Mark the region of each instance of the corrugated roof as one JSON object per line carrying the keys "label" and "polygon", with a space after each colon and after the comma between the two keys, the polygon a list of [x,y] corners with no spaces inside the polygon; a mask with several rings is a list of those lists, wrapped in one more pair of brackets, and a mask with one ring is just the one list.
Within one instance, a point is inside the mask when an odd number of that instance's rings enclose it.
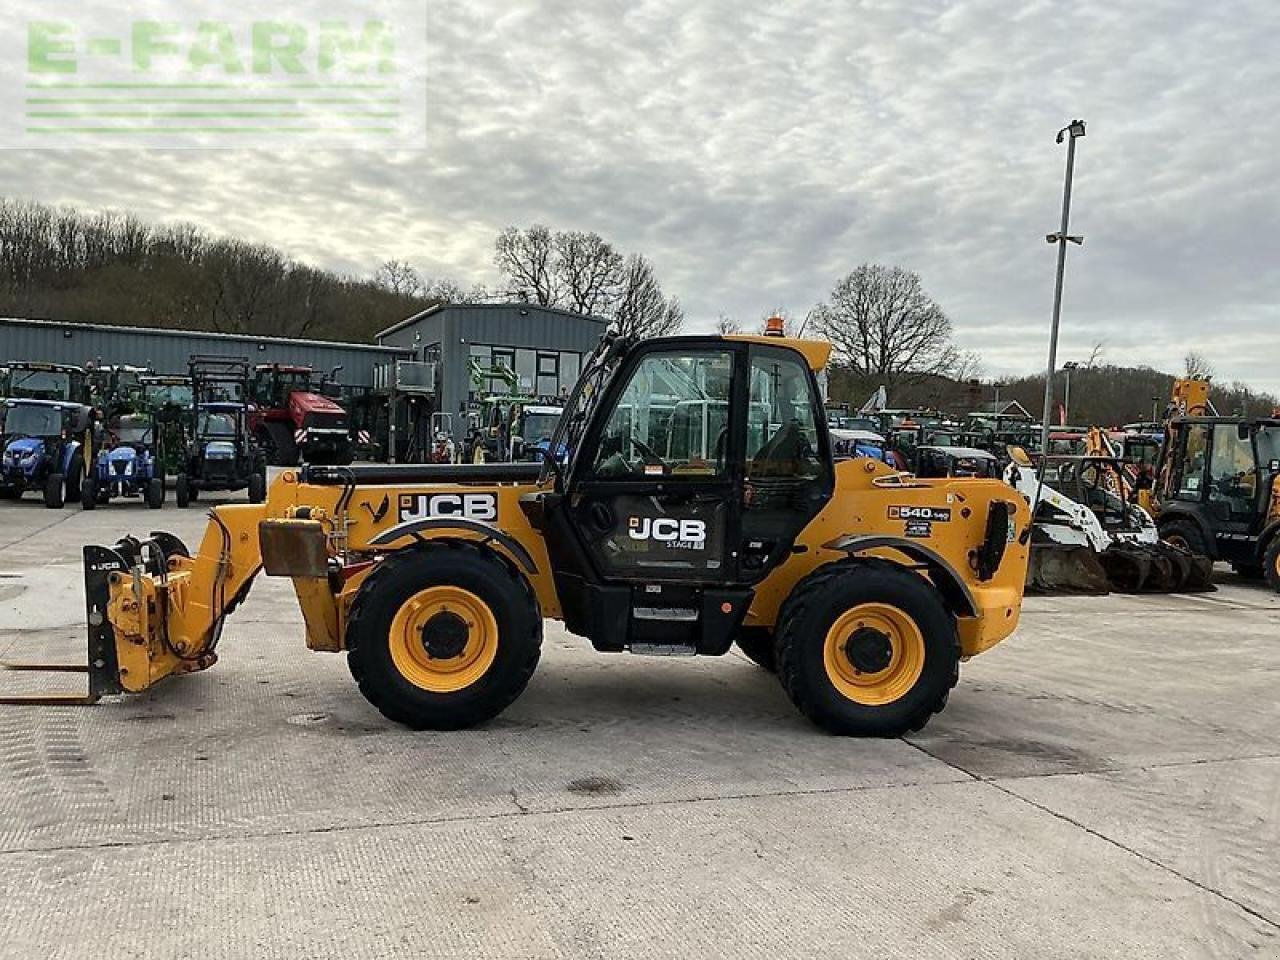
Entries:
{"label": "corrugated roof", "polygon": [[368,344],[340,341],[288,338],[261,335],[228,333],[202,330],[188,330],[159,327],[144,327],[110,324],[95,324],[60,321],[44,318],[22,318],[0,317],[0,324],[62,329],[66,328],[170,337],[217,338],[237,342],[278,344],[288,346],[301,346],[366,351],[388,355],[404,355],[405,349],[379,344]]}
{"label": "corrugated roof", "polygon": [[485,309],[538,311],[544,313],[564,316],[580,320],[587,320],[603,325],[609,324],[606,319],[561,308],[517,301],[509,302],[471,303],[464,304],[450,303],[437,304],[407,318],[379,332],[375,336],[379,339],[398,331],[420,320],[446,309],[455,310],[472,310]]}

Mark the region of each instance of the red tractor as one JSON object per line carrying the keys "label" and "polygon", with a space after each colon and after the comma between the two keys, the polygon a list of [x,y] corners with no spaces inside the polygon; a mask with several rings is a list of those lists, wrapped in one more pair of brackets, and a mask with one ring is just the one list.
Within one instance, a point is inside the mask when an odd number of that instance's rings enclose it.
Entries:
{"label": "red tractor", "polygon": [[348,413],[324,393],[329,385],[336,386],[337,367],[330,376],[316,377],[312,367],[278,364],[262,364],[255,368],[249,428],[256,441],[261,445],[270,465],[295,466],[301,461],[324,464],[349,464],[353,458]]}

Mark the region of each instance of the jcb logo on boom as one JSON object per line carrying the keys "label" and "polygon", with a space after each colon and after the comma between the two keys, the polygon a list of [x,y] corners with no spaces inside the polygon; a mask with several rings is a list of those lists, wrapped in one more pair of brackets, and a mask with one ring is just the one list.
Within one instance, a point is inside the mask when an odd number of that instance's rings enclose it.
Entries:
{"label": "jcb logo on boom", "polygon": [[686,543],[692,545],[694,549],[700,549],[706,540],[706,524],[704,520],[692,519],[633,517],[628,519],[628,534],[631,539],[644,541],[651,540],[667,543]]}
{"label": "jcb logo on boom", "polygon": [[400,522],[430,519],[462,519],[485,522],[491,522],[497,519],[497,500],[494,494],[469,493],[465,494],[400,494],[398,514]]}

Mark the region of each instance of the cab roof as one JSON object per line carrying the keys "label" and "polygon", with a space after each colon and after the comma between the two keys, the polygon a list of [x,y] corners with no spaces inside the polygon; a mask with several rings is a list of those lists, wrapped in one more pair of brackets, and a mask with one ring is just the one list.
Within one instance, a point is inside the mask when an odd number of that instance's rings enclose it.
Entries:
{"label": "cab roof", "polygon": [[829,342],[758,334],[725,334],[723,340],[742,341],[770,346],[777,346],[791,348],[801,353],[812,370],[818,372],[826,367],[833,347]]}

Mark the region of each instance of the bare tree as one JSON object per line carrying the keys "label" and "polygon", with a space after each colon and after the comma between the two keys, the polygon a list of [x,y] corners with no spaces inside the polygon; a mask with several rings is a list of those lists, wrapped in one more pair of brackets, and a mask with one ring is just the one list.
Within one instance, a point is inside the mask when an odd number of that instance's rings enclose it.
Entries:
{"label": "bare tree", "polygon": [[421,275],[405,261],[391,259],[384,262],[374,274],[374,283],[398,296],[409,297],[417,297],[423,294],[425,285]]}
{"label": "bare tree", "polygon": [[507,293],[510,298],[545,306],[559,305],[560,291],[553,265],[554,241],[547,227],[536,224],[525,231],[510,226],[500,233],[495,243],[495,265],[508,281]]}
{"label": "bare tree", "polygon": [[502,231],[495,242],[495,264],[505,277],[507,296],[518,300],[598,316],[615,321],[624,332],[642,336],[654,336],[672,332],[683,323],[683,311],[677,299],[665,295],[650,262],[640,254],[625,257],[598,234],[578,232],[552,232],[544,226],[536,225],[523,231],[512,226]]}
{"label": "bare tree", "polygon": [[836,359],[857,374],[884,383],[889,387],[917,383],[929,377],[950,375],[961,359],[951,342],[952,324],[940,306],[926,294],[916,273],[900,268],[864,263],[839,281],[831,293],[830,302],[819,305],[812,315],[813,330],[831,341]]}
{"label": "bare tree", "polygon": [[1100,364],[1105,350],[1105,340],[1097,340],[1093,346],[1089,358],[1083,366],[1087,369],[1091,370]]}
{"label": "bare tree", "polygon": [[740,325],[726,314],[722,313],[717,317],[716,330],[717,334],[724,336],[741,333],[742,329]]}
{"label": "bare tree", "polygon": [[683,323],[683,310],[676,298],[664,295],[649,261],[641,255],[631,255],[625,262],[623,269],[622,292],[612,311],[614,323],[622,334],[644,338],[667,335],[675,332]]}
{"label": "bare tree", "polygon": [[606,241],[596,233],[570,231],[555,233],[553,242],[556,258],[555,269],[562,281],[561,298],[566,308],[578,313],[593,315],[602,313],[617,296],[622,279],[623,257]]}
{"label": "bare tree", "polygon": [[1195,351],[1189,351],[1184,358],[1184,372],[1187,377],[1199,376],[1210,377],[1214,375],[1215,371],[1213,366],[1207,358]]}

